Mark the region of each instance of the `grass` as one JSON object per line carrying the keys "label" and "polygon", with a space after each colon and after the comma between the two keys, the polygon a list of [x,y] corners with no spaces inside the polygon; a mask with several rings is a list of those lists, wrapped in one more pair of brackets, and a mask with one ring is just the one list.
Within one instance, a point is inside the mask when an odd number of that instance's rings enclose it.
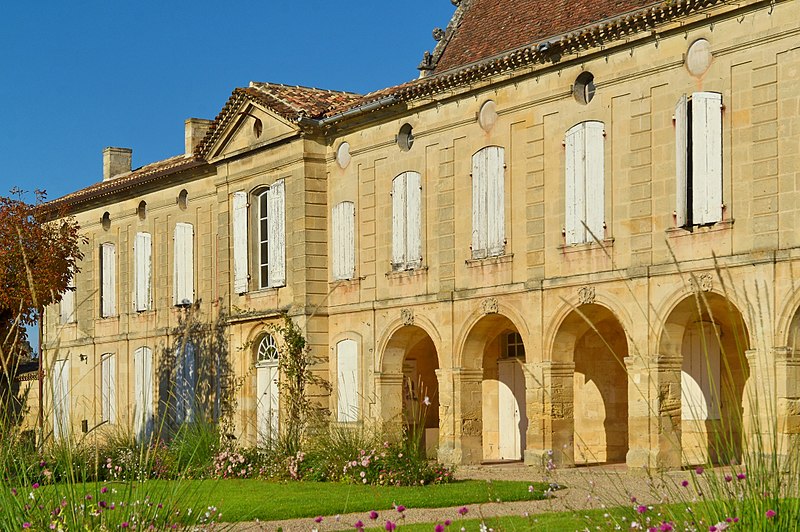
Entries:
{"label": "grass", "polygon": [[[335,483],[289,482],[282,483],[248,479],[234,480],[181,481],[183,487],[192,495],[192,499],[205,501],[209,506],[216,506],[221,513],[220,521],[228,522],[287,519],[391,509],[395,503],[411,508],[436,508],[504,501],[538,500],[543,498],[543,491],[547,488],[546,484],[515,481],[480,481],[476,480],[460,481],[448,484],[413,487],[393,487]],[[171,481],[147,481],[143,485],[151,497],[160,492],[169,493]],[[116,483],[104,483],[110,487],[115,487]],[[533,494],[528,490],[532,484],[534,488]]]}
{"label": "grass", "polygon": [[[452,524],[445,529],[456,532],[463,527],[468,531],[478,531],[482,522],[488,529],[509,531],[520,530],[582,530],[603,518],[604,510],[592,510],[585,512],[566,511],[531,515],[526,517],[521,515],[490,517],[485,519],[475,518],[462,519],[451,516],[443,516],[443,520],[438,523],[400,523],[401,530],[412,532],[432,532],[436,524],[442,523],[444,519],[452,519]],[[367,529],[370,530],[385,530],[384,526]]]}

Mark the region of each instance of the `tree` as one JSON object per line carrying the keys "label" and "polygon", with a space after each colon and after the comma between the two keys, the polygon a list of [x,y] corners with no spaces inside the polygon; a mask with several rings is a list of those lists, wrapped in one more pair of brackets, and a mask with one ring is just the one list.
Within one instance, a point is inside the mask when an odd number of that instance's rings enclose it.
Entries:
{"label": "tree", "polygon": [[58,303],[67,289],[72,275],[78,271],[77,263],[84,257],[79,246],[86,240],[79,235],[79,226],[73,218],[66,216],[66,211],[45,202],[46,196],[43,191],[35,191],[35,204],[29,204],[22,200],[24,192],[14,188],[11,192],[13,197],[0,197],[0,370],[7,386],[15,370],[16,363],[26,341],[25,327],[35,324],[42,309],[51,304]]}

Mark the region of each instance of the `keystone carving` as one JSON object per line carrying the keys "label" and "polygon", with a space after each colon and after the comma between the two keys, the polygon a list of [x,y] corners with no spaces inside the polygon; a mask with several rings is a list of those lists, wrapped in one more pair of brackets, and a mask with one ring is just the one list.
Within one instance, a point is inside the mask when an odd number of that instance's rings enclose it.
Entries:
{"label": "keystone carving", "polygon": [[591,286],[583,286],[578,292],[579,303],[583,305],[588,304],[592,304],[595,302],[596,296],[595,288]]}
{"label": "keystone carving", "polygon": [[404,325],[409,326],[414,324],[414,315],[413,310],[408,308],[401,309],[401,320]]}
{"label": "keystone carving", "polygon": [[487,298],[481,303],[483,314],[495,314],[499,312],[498,303],[496,298]]}
{"label": "keystone carving", "polygon": [[708,292],[712,290],[713,286],[713,276],[709,273],[706,273],[690,278],[690,285],[694,291],[699,291]]}

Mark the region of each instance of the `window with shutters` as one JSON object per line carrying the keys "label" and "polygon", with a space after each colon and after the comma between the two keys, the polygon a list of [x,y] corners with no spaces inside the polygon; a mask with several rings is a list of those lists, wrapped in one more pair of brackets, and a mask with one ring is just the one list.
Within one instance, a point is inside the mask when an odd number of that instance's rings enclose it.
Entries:
{"label": "window with shutters", "polygon": [[134,434],[138,442],[147,442],[154,428],[153,379],[153,353],[151,348],[145,346],[135,349],[133,357],[134,389],[133,400]]}
{"label": "window with shutters", "polygon": [[62,325],[74,323],[76,322],[75,301],[76,299],[74,273],[68,281],[66,291],[62,294],[62,298],[60,302],[59,312],[60,322]]}
{"label": "window with shutters", "polygon": [[339,422],[353,422],[358,421],[359,411],[358,407],[359,387],[358,370],[357,343],[351,339],[341,340],[336,345],[337,367],[337,406]]}
{"label": "window with shutters", "polygon": [[[241,191],[232,194],[233,276],[234,292],[241,294],[246,293],[250,288],[259,289],[282,287],[286,284],[285,235],[285,181],[280,179],[267,188],[261,188],[249,195],[255,208],[250,211],[247,192]],[[255,271],[254,286],[250,286],[251,276],[249,272],[251,267]]]}
{"label": "window with shutters", "polygon": [[472,156],[472,202],[473,206],[472,219],[472,259],[479,259],[504,255],[505,249],[505,217],[504,194],[504,148],[497,146],[490,146],[482,149]]}
{"label": "window with shutters", "polygon": [[116,249],[114,243],[102,243],[100,257],[101,273],[100,294],[101,302],[101,318],[116,316]]}
{"label": "window with shutters", "polygon": [[175,416],[176,423],[190,423],[194,421],[195,405],[195,394],[197,381],[196,376],[196,350],[193,343],[181,341],[176,350],[176,372],[174,384]]}
{"label": "window with shutters", "polygon": [[188,223],[177,223],[174,230],[173,283],[173,303],[177,306],[186,306],[191,305],[194,301],[194,236],[193,225]]}
{"label": "window with shutters", "polygon": [[116,361],[113,353],[106,353],[101,356],[101,402],[100,406],[101,414],[101,421],[113,424],[116,422]]}
{"label": "window with shutters", "polygon": [[134,245],[134,281],[135,285],[134,294],[134,301],[135,311],[140,312],[151,310],[152,306],[152,243],[151,234],[144,232],[140,232],[136,234]]}
{"label": "window with shutters", "polygon": [[334,280],[348,280],[355,278],[355,212],[354,203],[349,201],[343,201],[334,206],[332,210],[332,268]]}
{"label": "window with shutters", "polygon": [[689,228],[693,226],[713,224],[722,220],[722,97],[720,93],[697,92],[688,97],[684,94],[678,101],[675,111],[676,149],[676,206],[675,210],[676,226]]}
{"label": "window with shutters", "polygon": [[564,230],[566,245],[573,245],[605,239],[604,162],[604,123],[597,121],[588,121],[577,124],[567,131],[565,139],[565,226]]}
{"label": "window with shutters", "polygon": [[392,267],[395,271],[416,269],[422,265],[421,228],[421,175],[416,172],[404,172],[393,179],[392,186]]}

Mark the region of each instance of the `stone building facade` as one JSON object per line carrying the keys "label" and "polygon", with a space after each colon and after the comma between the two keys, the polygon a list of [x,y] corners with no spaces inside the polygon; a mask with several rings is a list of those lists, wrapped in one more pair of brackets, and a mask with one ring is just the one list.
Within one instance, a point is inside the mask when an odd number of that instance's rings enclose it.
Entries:
{"label": "stone building facade", "polygon": [[[432,54],[424,55],[420,79],[365,95],[262,83],[236,89],[215,121],[187,120],[185,154],[131,171],[129,150],[106,149],[103,181],[63,198],[89,237],[74,292],[47,313],[45,334],[56,436],[84,426],[129,425],[140,435],[148,435],[163,409],[184,422],[202,415],[218,420],[229,408],[234,435],[246,444],[271,437],[283,422],[277,365],[282,345],[270,327],[286,311],[303,330],[331,390],[312,389],[337,424],[413,424],[424,431],[427,448],[448,464],[517,459],[536,465],[552,457],[566,465],[619,462],[635,467],[668,467],[733,460],[764,443],[787,449],[799,426],[800,375],[794,335],[800,322],[800,292],[793,282],[800,251],[800,123],[798,3],[791,1],[593,2],[558,12],[540,0],[462,0]],[[771,429],[779,438],[757,438]]]}

